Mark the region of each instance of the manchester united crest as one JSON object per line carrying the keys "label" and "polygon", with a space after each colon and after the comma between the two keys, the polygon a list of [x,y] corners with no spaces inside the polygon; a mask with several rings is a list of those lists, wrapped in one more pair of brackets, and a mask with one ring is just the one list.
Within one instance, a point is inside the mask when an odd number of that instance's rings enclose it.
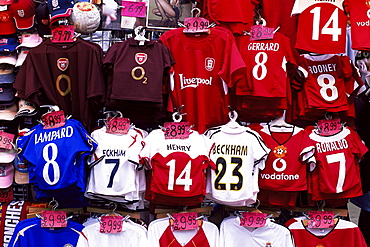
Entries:
{"label": "manchester united crest", "polygon": [[324,245],[320,244],[319,244],[314,247],[326,247]]}
{"label": "manchester united crest", "polygon": [[213,58],[209,58],[208,56],[205,60],[205,69],[208,71],[212,71],[214,68],[215,63],[215,59]]}
{"label": "manchester united crest", "polygon": [[144,64],[147,60],[148,55],[145,53],[136,53],[135,55],[135,59],[136,63],[138,63],[140,65]]}
{"label": "manchester united crest", "polygon": [[57,65],[58,69],[60,69],[62,71],[66,71],[68,68],[69,64],[69,60],[66,58],[59,58],[57,61]]}
{"label": "manchester united crest", "polygon": [[274,155],[278,158],[282,158],[286,155],[287,151],[287,148],[285,146],[281,145],[277,146],[276,146],[273,151]]}
{"label": "manchester united crest", "polygon": [[369,7],[370,9],[370,1],[368,1],[366,0],[365,2],[368,8]]}

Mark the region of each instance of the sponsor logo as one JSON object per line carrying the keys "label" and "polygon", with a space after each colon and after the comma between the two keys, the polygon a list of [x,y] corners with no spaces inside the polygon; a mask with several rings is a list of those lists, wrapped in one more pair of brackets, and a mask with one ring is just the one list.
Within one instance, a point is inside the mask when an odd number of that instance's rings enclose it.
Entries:
{"label": "sponsor logo", "polygon": [[205,60],[205,69],[208,71],[212,71],[214,68],[215,63],[215,59],[213,58],[209,58],[208,56]]}
{"label": "sponsor logo", "polygon": [[17,10],[17,13],[19,17],[24,17],[25,15],[25,13],[23,9],[19,9],[21,10]]}
{"label": "sponsor logo", "polygon": [[147,60],[147,56],[148,58],[147,54],[143,53],[136,53],[135,55],[135,59],[136,63],[138,63],[140,65],[144,64]]}
{"label": "sponsor logo", "polygon": [[57,67],[62,71],[68,70],[67,69],[69,65],[69,60],[66,58],[59,58],[57,61]]}
{"label": "sponsor logo", "polygon": [[208,78],[210,79],[196,78],[187,78],[182,75],[184,74],[179,74],[180,80],[181,90],[188,87],[192,87],[194,88],[198,87],[199,84],[210,85],[212,84],[212,77]]}

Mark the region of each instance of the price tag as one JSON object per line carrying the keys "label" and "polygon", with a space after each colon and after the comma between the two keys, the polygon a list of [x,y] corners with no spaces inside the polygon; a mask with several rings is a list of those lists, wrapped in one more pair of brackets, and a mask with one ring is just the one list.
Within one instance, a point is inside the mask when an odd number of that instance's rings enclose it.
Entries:
{"label": "price tag", "polygon": [[182,31],[185,33],[195,33],[208,32],[209,30],[207,27],[209,26],[209,22],[207,19],[200,17],[189,17],[184,19],[184,25],[187,27]]}
{"label": "price tag", "polygon": [[328,136],[333,135],[339,133],[342,129],[341,120],[338,118],[334,119],[329,119],[319,120],[317,124],[318,125],[319,133],[320,135],[324,136]]}
{"label": "price tag", "polygon": [[0,192],[0,202],[9,202],[13,200],[13,189],[14,188],[10,187],[6,189],[1,189]]}
{"label": "price tag", "polygon": [[103,233],[118,233],[122,231],[123,217],[121,216],[102,216],[100,219],[101,223],[100,226],[100,232]]}
{"label": "price tag", "polygon": [[135,17],[144,18],[146,17],[146,3],[144,2],[138,2],[126,1],[122,1],[121,6],[121,16]]}
{"label": "price tag", "polygon": [[189,122],[166,122],[165,124],[164,122],[164,127],[166,130],[165,135],[165,139],[184,139],[188,138],[190,133],[189,134],[188,128],[189,130]]}
{"label": "price tag", "polygon": [[42,121],[44,126],[43,128],[46,129],[56,128],[61,127],[65,125],[65,118],[64,111],[60,110],[61,111],[55,111],[48,113],[44,114],[41,118]]}
{"label": "price tag", "polygon": [[308,221],[308,228],[333,228],[334,226],[334,211],[311,211],[309,212],[308,213],[308,217],[311,219],[309,220]]}
{"label": "price tag", "polygon": [[13,149],[12,143],[14,139],[14,134],[9,133],[2,131],[0,131],[0,148],[9,149]]}
{"label": "price tag", "polygon": [[70,42],[74,42],[73,38],[74,34],[74,25],[61,25],[57,27],[55,27],[52,31],[52,42],[55,43],[61,43]]}
{"label": "price tag", "polygon": [[261,227],[265,226],[266,222],[267,215],[266,213],[250,212],[243,212],[242,214],[242,218],[240,218],[240,226],[253,227]]}
{"label": "price tag", "polygon": [[254,25],[251,27],[250,34],[250,39],[251,41],[260,40],[266,40],[273,39],[274,35],[274,28],[270,28],[260,25]]}
{"label": "price tag", "polygon": [[109,117],[107,122],[106,125],[106,133],[119,134],[127,134],[130,126],[130,119],[126,118],[118,117]]}
{"label": "price tag", "polygon": [[66,227],[67,225],[66,216],[66,212],[62,211],[42,211],[41,215],[43,219],[41,219],[41,227],[55,228],[60,227]]}
{"label": "price tag", "polygon": [[189,212],[185,213],[178,213],[172,214],[173,218],[175,219],[174,222],[174,230],[192,230],[197,229],[198,225],[198,220],[196,219],[198,216],[196,212]]}

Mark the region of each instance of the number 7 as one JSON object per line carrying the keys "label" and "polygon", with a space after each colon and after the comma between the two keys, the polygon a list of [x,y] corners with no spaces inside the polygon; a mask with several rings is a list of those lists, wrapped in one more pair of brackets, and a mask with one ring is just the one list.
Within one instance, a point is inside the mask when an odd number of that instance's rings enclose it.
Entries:
{"label": "number 7", "polygon": [[113,168],[111,173],[109,182],[107,188],[112,188],[113,184],[113,181],[114,177],[116,174],[118,170],[119,164],[119,159],[105,159],[105,163],[108,164],[115,164],[114,168]]}
{"label": "number 7", "polygon": [[343,153],[339,153],[328,155],[326,157],[328,164],[332,163],[339,162],[339,171],[337,183],[336,188],[336,193],[340,193],[343,192],[343,187],[345,179],[346,171],[346,161],[344,153],[342,152]]}

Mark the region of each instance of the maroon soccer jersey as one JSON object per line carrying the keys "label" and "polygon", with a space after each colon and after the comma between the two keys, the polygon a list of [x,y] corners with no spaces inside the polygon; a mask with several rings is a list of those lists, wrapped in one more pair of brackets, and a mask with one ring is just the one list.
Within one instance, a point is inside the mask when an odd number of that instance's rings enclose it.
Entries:
{"label": "maroon soccer jersey", "polygon": [[357,50],[370,50],[370,2],[363,0],[345,0],[344,3],[346,7],[345,10],[349,13],[350,17],[351,25],[351,35],[352,49]]}
{"label": "maroon soccer jersey", "polygon": [[279,33],[275,33],[274,38],[270,40],[266,40],[250,41],[250,36],[243,36],[237,40],[238,48],[246,65],[247,69],[246,75],[247,79],[247,85],[248,91],[244,92],[237,88],[237,93],[239,94],[262,97],[272,97],[283,98],[287,97],[287,81],[286,64],[288,61],[294,64],[296,64],[293,54],[291,44],[287,37]]}
{"label": "maroon soccer jersey", "polygon": [[242,78],[245,71],[245,65],[236,46],[233,36],[227,29],[216,27],[211,29],[210,34],[195,35],[183,33],[183,27],[165,32],[159,40],[168,47],[176,62],[173,68],[174,73],[171,88],[171,97],[174,107],[178,108],[182,105],[184,105],[183,111],[187,113],[183,119],[195,125],[195,127],[201,134],[208,128],[223,124],[228,121],[228,110],[229,100],[228,87],[232,87]]}
{"label": "maroon soccer jersey", "polygon": [[13,87],[18,90],[18,97],[30,100],[39,105],[48,104],[58,105],[68,115],[72,115],[74,119],[81,121],[86,128],[91,128],[92,124],[92,117],[95,108],[98,104],[103,102],[105,94],[105,89],[102,70],[102,58],[97,46],[93,46],[78,38],[74,43],[52,43],[50,39],[45,41],[30,51],[24,63],[21,67]]}
{"label": "maroon soccer jersey", "polygon": [[171,65],[175,63],[167,47],[160,43],[151,40],[143,45],[139,45],[138,41],[134,40],[134,38],[131,38],[126,41],[115,43],[108,51],[104,59],[104,65],[111,65],[113,68],[113,73],[112,80],[108,80],[108,90],[107,94],[108,100],[112,99],[117,100],[142,101],[162,103],[162,92],[163,78],[166,68],[168,72]]}
{"label": "maroon soccer jersey", "polygon": [[342,4],[344,0],[324,0],[320,1],[314,0],[296,0],[292,11],[292,15],[299,15],[297,33],[296,48],[312,52],[324,54],[330,54],[343,53],[345,52],[347,16],[344,13]]}

